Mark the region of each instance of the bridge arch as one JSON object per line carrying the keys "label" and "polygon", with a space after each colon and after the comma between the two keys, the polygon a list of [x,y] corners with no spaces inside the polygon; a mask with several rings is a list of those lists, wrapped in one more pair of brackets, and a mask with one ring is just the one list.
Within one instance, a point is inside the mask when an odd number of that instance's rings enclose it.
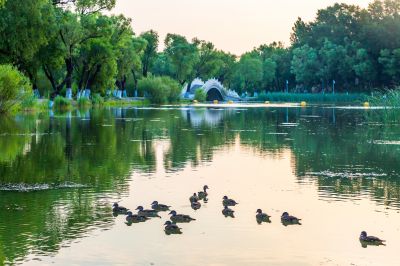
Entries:
{"label": "bridge arch", "polygon": [[206,101],[215,101],[213,100],[223,101],[224,99],[224,98],[221,92],[218,88],[212,87],[214,88],[210,88],[206,93]]}

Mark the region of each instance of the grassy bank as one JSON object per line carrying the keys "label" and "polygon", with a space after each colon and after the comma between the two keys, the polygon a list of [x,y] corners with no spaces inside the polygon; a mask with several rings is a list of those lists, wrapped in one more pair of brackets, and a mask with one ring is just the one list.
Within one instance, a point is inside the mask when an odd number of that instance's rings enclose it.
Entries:
{"label": "grassy bank", "polygon": [[92,99],[82,98],[78,100],[71,100],[61,96],[57,96],[54,100],[54,104],[51,108],[49,104],[51,102],[47,99],[37,99],[33,98],[28,101],[21,103],[18,108],[14,108],[10,113],[13,114],[20,112],[43,112],[47,111],[51,109],[58,111],[70,111],[76,109],[82,109],[102,107],[131,107],[146,106],[150,105],[150,101],[147,99],[119,99],[111,98],[105,99],[99,96],[93,97]]}
{"label": "grassy bank", "polygon": [[380,106],[387,107],[382,110],[374,111],[369,113],[368,116],[369,119],[375,121],[392,122],[396,123],[400,122],[400,88],[395,88],[397,89],[384,91],[385,92],[376,93],[372,96],[368,97],[368,100],[372,106]]}
{"label": "grassy bank", "polygon": [[400,108],[400,88],[397,88],[393,90],[389,90],[382,92],[376,93],[375,92],[373,96],[368,97],[368,101],[372,104],[376,106],[384,106],[392,108]]}
{"label": "grassy bank", "polygon": [[291,93],[275,92],[270,93],[261,93],[258,97],[254,98],[254,101],[259,101],[282,102],[299,102],[304,101],[314,103],[346,103],[361,102],[365,101],[368,97],[366,94],[356,93],[351,93],[347,94],[343,93],[330,94],[314,93]]}

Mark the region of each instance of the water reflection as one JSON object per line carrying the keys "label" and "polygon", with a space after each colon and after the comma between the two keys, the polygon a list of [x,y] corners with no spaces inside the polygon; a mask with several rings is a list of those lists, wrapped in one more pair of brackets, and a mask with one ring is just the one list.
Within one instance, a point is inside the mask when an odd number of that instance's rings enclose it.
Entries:
{"label": "water reflection", "polygon": [[[20,116],[1,120],[0,137],[0,257],[1,263],[22,261],[31,254],[53,254],[74,240],[88,235],[93,230],[109,230],[116,222],[110,207],[113,202],[129,194],[132,173],[150,174],[162,171],[170,175],[184,170],[188,164],[195,168],[212,163],[214,156],[224,149],[234,149],[237,143],[251,152],[252,156],[282,159],[289,156],[298,184],[307,186],[311,184],[317,188],[319,198],[326,201],[352,201],[367,199],[390,208],[400,209],[400,145],[384,145],[397,142],[400,131],[398,126],[384,123],[372,124],[364,119],[364,110],[346,110],[316,107],[312,108],[232,109],[224,110],[212,108],[156,109],[98,109],[70,112],[65,114],[33,115]],[[226,217],[234,217],[234,213],[222,210]],[[126,225],[133,225],[135,219],[127,220]],[[249,174],[243,164],[243,177]],[[225,157],[230,160],[229,153]]]}

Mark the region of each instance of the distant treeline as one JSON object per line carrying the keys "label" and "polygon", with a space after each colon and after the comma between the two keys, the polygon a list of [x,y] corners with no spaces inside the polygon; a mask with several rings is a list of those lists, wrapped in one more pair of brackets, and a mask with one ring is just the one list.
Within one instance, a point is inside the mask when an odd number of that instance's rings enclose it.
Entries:
{"label": "distant treeline", "polygon": [[103,11],[110,10],[115,6],[115,0],[14,0],[0,1],[0,64],[12,64],[28,77],[34,89],[39,89],[41,93],[53,96],[63,93],[66,88],[73,88],[74,92],[85,89],[90,89],[94,92],[105,93],[107,89],[117,87],[131,94],[136,90],[139,80],[152,76],[170,76],[182,85],[198,77],[205,80],[214,77],[218,79],[226,86],[240,92],[284,91],[287,87],[291,92],[312,92],[331,91],[334,82],[336,91],[349,92],[359,92],[385,88],[394,88],[400,84],[400,0],[376,0],[366,9],[353,5],[337,4],[318,11],[316,19],[308,24],[299,17],[292,29],[290,47],[285,47],[281,42],[262,45],[238,57],[232,54],[216,49],[212,43],[198,39],[188,40],[183,36],[168,33],[164,41],[164,50],[159,52],[159,35],[151,30],[137,35],[133,33],[132,20],[121,15],[113,16],[105,15]]}

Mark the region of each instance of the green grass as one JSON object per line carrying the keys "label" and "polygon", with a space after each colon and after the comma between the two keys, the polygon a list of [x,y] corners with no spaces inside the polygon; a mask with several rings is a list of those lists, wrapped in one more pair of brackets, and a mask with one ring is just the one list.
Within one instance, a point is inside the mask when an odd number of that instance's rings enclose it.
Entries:
{"label": "green grass", "polygon": [[90,107],[92,104],[91,100],[87,98],[83,97],[81,99],[80,97],[77,101],[78,107],[83,108]]}
{"label": "green grass", "polygon": [[104,103],[104,99],[105,98],[101,97],[101,95],[97,93],[93,95],[92,100],[92,104],[95,106],[102,106]]}
{"label": "green grass", "polygon": [[304,101],[312,103],[340,103],[362,102],[367,99],[367,95],[359,93],[351,93],[347,94],[341,93],[332,94],[312,93],[291,93],[275,92],[270,93],[262,93],[254,100],[259,101],[284,102],[299,102]]}
{"label": "green grass", "polygon": [[127,107],[142,106],[146,106],[150,104],[150,102],[148,99],[140,100],[135,100],[117,99],[106,99],[104,102],[104,106],[109,107],[120,107],[122,106]]}
{"label": "green grass", "polygon": [[384,106],[394,108],[400,108],[400,87],[393,90],[389,90],[382,92],[374,93],[374,95],[369,97],[368,98],[368,102],[369,101],[371,105],[378,106]]}
{"label": "green grass", "polygon": [[393,122],[397,123],[400,122],[400,87],[393,90],[389,90],[382,92],[376,93],[372,96],[368,97],[368,100],[371,106],[377,106],[388,107],[381,110],[373,111],[368,114],[368,118],[373,121]]}
{"label": "green grass", "polygon": [[69,110],[73,108],[72,100],[70,100],[66,98],[61,96],[56,96],[54,100],[54,109],[61,110]]}

